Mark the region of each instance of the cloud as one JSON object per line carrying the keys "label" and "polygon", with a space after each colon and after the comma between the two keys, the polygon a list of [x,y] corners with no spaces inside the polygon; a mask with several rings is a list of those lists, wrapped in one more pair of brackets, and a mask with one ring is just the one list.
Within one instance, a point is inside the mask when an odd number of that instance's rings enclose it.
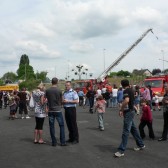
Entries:
{"label": "cloud", "polygon": [[42,37],[47,38],[45,37],[50,37],[54,36],[55,32],[48,27],[42,23],[38,22],[28,22],[30,23],[22,24],[21,28],[22,32],[25,32],[23,33],[28,35],[27,36],[29,35],[38,37]]}
{"label": "cloud", "polygon": [[[76,28],[72,35],[74,35],[83,38],[83,39],[92,38],[109,35],[116,34],[122,29],[129,24],[129,20],[126,16],[126,11],[116,10],[115,10],[113,6],[111,10],[110,8],[110,11],[108,6],[101,7],[103,6],[97,6],[93,8],[92,7],[94,6],[92,6],[84,12],[80,14],[76,20],[76,21],[79,26]],[[107,8],[106,9],[106,10],[103,9]]]}
{"label": "cloud", "polygon": [[[121,69],[130,69],[136,66],[140,67],[145,66],[149,69],[155,66],[161,66],[157,62],[161,55],[161,49],[165,50],[165,60],[167,55],[168,33],[167,19],[168,15],[167,8],[168,2],[164,0],[157,1],[149,0],[134,1],[132,0],[127,1],[123,0],[118,1],[114,0],[52,0],[48,1],[44,0],[17,0],[15,1],[7,0],[2,2],[0,9],[1,30],[0,35],[0,41],[1,45],[0,50],[0,65],[4,65],[9,68],[12,63],[18,63],[21,55],[25,54],[29,55],[31,63],[35,70],[42,70],[49,67],[50,74],[47,75],[54,76],[55,65],[57,68],[57,73],[61,79],[66,74],[68,69],[78,64],[87,64],[96,77],[98,75],[103,71],[103,56],[102,49],[106,48],[106,65],[110,65],[115,59],[137,39],[140,34],[144,32],[148,28],[153,28],[154,32],[159,38],[157,42],[148,35],[134,51],[129,53],[129,56],[125,58],[116,68]],[[153,60],[155,64],[148,64]],[[1,73],[5,72],[5,67]],[[134,58],[140,58],[138,60]],[[144,63],[142,58],[144,58]],[[130,63],[128,67],[128,62]]]}
{"label": "cloud", "polygon": [[43,44],[36,41],[31,41],[32,40],[28,41],[18,41],[16,44],[16,48],[23,51],[23,52],[28,54],[31,58],[33,56],[34,59],[38,59],[40,58],[45,59],[49,59],[56,58],[60,57],[60,53],[58,51],[50,50],[49,50],[47,46]]}
{"label": "cloud", "polygon": [[73,43],[70,47],[70,50],[74,52],[85,53],[87,53],[93,50],[94,49],[93,45],[85,42],[77,42]]}
{"label": "cloud", "polygon": [[149,7],[140,8],[142,7],[138,8],[136,8],[135,11],[132,12],[132,16],[133,18],[138,24],[143,25],[143,24],[148,25],[153,25],[153,24],[155,25],[159,23],[161,24],[163,22],[163,18],[161,13],[157,10],[155,8]]}

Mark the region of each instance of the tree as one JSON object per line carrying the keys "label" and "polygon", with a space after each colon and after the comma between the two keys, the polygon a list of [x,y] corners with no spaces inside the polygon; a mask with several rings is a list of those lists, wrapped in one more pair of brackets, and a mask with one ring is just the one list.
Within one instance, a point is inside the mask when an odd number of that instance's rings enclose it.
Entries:
{"label": "tree", "polygon": [[29,66],[29,60],[28,56],[24,54],[24,55],[21,56],[20,61],[19,67],[17,71],[18,77],[20,79],[28,80],[31,79],[35,79],[35,76],[33,68],[30,64]]}
{"label": "tree", "polygon": [[152,71],[152,75],[157,75],[155,74],[161,73],[161,71],[158,67],[157,69],[153,69]]}
{"label": "tree", "polygon": [[40,71],[42,72],[37,72],[36,75],[36,79],[38,79],[44,82],[45,81],[47,77],[47,73],[49,72],[45,71]]}
{"label": "tree", "polygon": [[1,78],[0,81],[0,86],[4,85],[4,82]]}
{"label": "tree", "polygon": [[25,54],[23,54],[20,59],[20,61],[19,65],[23,64],[24,66],[25,64],[29,65],[29,57]]}
{"label": "tree", "polygon": [[17,79],[17,74],[16,74],[12,72],[9,72],[5,73],[1,79],[5,81],[6,80],[10,80],[11,82],[15,82]]}
{"label": "tree", "polygon": [[117,72],[110,72],[109,78],[110,77],[112,77],[117,76]]}
{"label": "tree", "polygon": [[26,88],[30,91],[34,90],[36,87],[37,89],[37,87],[40,83],[42,81],[38,80],[33,80],[35,79],[31,80],[28,80],[20,83],[19,86],[20,89],[25,88]]}
{"label": "tree", "polygon": [[132,72],[132,74],[137,75],[139,75],[139,70],[138,69],[134,69]]}
{"label": "tree", "polygon": [[122,71],[119,71],[117,72],[117,76],[122,76],[126,77],[131,75],[131,73],[130,72],[121,70]]}

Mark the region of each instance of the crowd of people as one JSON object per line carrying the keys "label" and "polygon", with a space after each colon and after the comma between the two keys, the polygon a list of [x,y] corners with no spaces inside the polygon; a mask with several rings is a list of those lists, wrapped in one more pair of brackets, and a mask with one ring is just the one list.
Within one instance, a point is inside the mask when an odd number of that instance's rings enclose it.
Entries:
{"label": "crowd of people", "polygon": [[16,114],[19,108],[19,110],[20,118],[24,118],[28,119],[30,118],[28,114],[29,110],[29,105],[30,93],[25,89],[27,88],[24,88],[20,91],[15,90],[11,92],[4,91],[0,91],[0,109],[2,109],[4,107],[6,109],[8,105],[10,110],[9,113],[9,119],[15,120],[14,119],[18,118]]}
{"label": "crowd of people", "polygon": [[[99,130],[104,131],[103,117],[106,108],[113,108],[118,107],[119,111],[119,116],[124,118],[124,122],[123,129],[122,138],[120,146],[119,145],[118,150],[114,155],[115,157],[119,157],[123,156],[126,149],[129,133],[132,134],[136,142],[137,147],[133,149],[137,151],[146,148],[143,141],[146,136],[144,129],[145,126],[147,126],[149,130],[149,137],[151,140],[155,140],[155,136],[152,123],[153,120],[152,115],[152,111],[161,110],[159,103],[159,96],[153,92],[150,85],[146,86],[140,89],[139,86],[131,86],[128,80],[122,80],[120,85],[119,90],[115,84],[111,91],[104,86],[101,90],[99,87],[95,90],[89,88],[87,93],[85,95],[82,90],[78,93],[80,96],[80,101],[85,100],[83,105],[88,105],[90,106],[89,110],[90,114],[94,112],[93,107],[98,114]],[[164,88],[166,93],[162,101],[163,106],[164,126],[162,136],[157,141],[163,141],[167,140],[168,128],[168,88]],[[139,127],[139,132],[135,125],[133,120],[135,114],[140,115],[141,113],[141,117]],[[80,102],[80,107],[82,104]]]}
{"label": "crowd of people", "polygon": [[[60,146],[67,146],[68,143],[75,144],[79,143],[79,135],[77,123],[76,105],[79,103],[79,107],[80,106],[84,107],[88,105],[89,107],[89,112],[92,114],[97,111],[98,121],[98,126],[101,131],[105,130],[103,121],[104,115],[106,108],[115,108],[119,110],[119,116],[123,118],[124,122],[123,126],[123,130],[121,142],[116,153],[114,153],[114,157],[119,157],[123,156],[126,149],[129,134],[132,134],[136,142],[137,147],[133,149],[137,151],[145,148],[143,140],[145,139],[146,135],[143,128],[147,125],[149,132],[149,138],[153,140],[155,139],[155,136],[152,124],[153,119],[152,116],[152,110],[161,110],[159,103],[159,99],[158,95],[152,92],[151,86],[144,86],[144,90],[140,90],[139,86],[131,86],[128,80],[122,80],[119,88],[114,84],[112,90],[110,90],[104,86],[102,88],[98,87],[96,91],[89,87],[87,93],[86,93],[81,89],[78,93],[72,89],[71,82],[67,81],[65,84],[65,90],[63,93],[57,86],[58,82],[58,78],[53,78],[51,82],[52,84],[51,88],[46,89],[44,84],[41,83],[35,90],[30,93],[24,88],[21,89],[21,91],[14,91],[10,93],[0,91],[0,108],[4,107],[5,108],[9,105],[10,112],[9,119],[13,120],[17,118],[16,114],[19,109],[20,118],[23,119],[24,118],[29,119],[29,108],[33,106],[35,113],[35,119],[34,142],[36,144],[44,144],[46,143],[43,138],[43,127],[45,119],[48,115],[51,140],[51,146],[58,146],[58,141],[55,134],[55,119],[57,120],[60,130]],[[164,126],[162,135],[157,141],[163,141],[167,140],[168,128],[168,88],[164,88],[166,92],[162,101],[163,107]],[[139,125],[139,131],[136,127],[134,123],[134,118],[135,114],[140,115],[141,113],[141,117]],[[62,107],[64,108],[65,114],[65,121],[68,129],[69,137],[66,141],[65,135],[65,131],[64,118],[62,112]],[[154,100],[155,105],[153,107],[152,102]],[[34,104],[30,106],[30,102]]]}

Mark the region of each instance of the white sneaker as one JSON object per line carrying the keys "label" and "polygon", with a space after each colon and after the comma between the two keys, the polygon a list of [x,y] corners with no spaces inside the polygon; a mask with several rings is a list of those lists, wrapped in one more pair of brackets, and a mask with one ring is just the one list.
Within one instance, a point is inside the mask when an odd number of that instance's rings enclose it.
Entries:
{"label": "white sneaker", "polygon": [[135,151],[143,150],[145,147],[145,145],[141,147],[135,147],[134,150]]}
{"label": "white sneaker", "polygon": [[104,128],[100,128],[101,131],[104,131]]}
{"label": "white sneaker", "polygon": [[22,119],[24,119],[24,116],[22,115],[19,117]]}
{"label": "white sneaker", "polygon": [[124,153],[122,153],[119,151],[115,153],[114,154],[115,157],[120,157],[124,156]]}
{"label": "white sneaker", "polygon": [[29,119],[32,117],[27,116],[24,118]]}

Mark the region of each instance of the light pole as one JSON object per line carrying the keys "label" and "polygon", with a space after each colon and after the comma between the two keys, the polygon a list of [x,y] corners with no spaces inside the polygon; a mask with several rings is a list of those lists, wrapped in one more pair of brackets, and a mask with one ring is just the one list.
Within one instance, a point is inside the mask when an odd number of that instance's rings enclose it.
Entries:
{"label": "light pole", "polygon": [[86,74],[87,76],[86,71],[88,71],[88,69],[86,67],[83,71],[83,67],[85,66],[81,65],[77,65],[76,67],[77,69],[78,70],[72,69],[72,71],[75,71],[75,75],[78,75],[79,76],[79,80],[81,80],[81,78],[82,74]]}
{"label": "light pole", "polygon": [[69,67],[70,61],[68,59],[68,74],[67,72],[68,75],[67,76],[69,81],[69,76],[70,78],[69,73]]}
{"label": "light pole", "polygon": [[103,56],[104,68],[104,72],[105,70],[105,50],[107,49],[103,49]]}
{"label": "light pole", "polygon": [[36,79],[37,81],[38,77],[37,74],[38,76],[38,71],[36,71]]}
{"label": "light pole", "polygon": [[27,76],[26,71],[26,62],[25,65],[25,82],[26,80],[26,74]]}
{"label": "light pole", "polygon": [[55,67],[55,78],[56,76],[56,65]]}
{"label": "light pole", "polygon": [[89,73],[89,76],[92,77],[93,75],[93,73]]}
{"label": "light pole", "polygon": [[164,72],[164,50],[161,50],[162,54],[162,59],[163,57],[162,61],[163,59],[163,74]]}

